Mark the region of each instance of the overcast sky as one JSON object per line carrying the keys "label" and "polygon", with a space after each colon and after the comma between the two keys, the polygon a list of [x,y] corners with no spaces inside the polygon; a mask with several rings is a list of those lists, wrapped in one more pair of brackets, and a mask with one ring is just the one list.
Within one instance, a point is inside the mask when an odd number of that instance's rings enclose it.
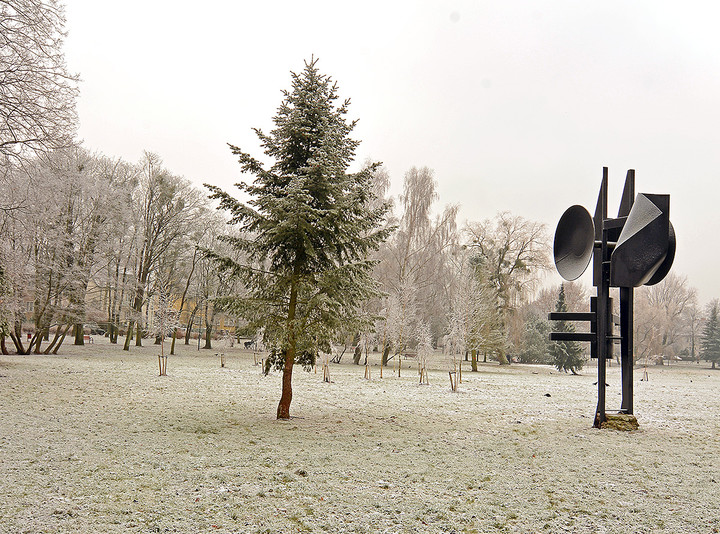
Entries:
{"label": "overcast sky", "polygon": [[[318,68],[338,81],[340,96],[352,98],[349,117],[361,119],[353,136],[362,141],[356,160],[382,160],[391,174],[394,194],[400,192],[404,173],[413,165],[434,168],[441,204],[461,204],[461,220],[482,220],[505,210],[547,224],[551,235],[563,210],[576,203],[593,212],[604,165],[610,168],[610,213],[616,212],[627,168],[635,168],[637,192],[671,194],[671,218],[679,240],[674,271],[687,276],[704,301],[720,296],[718,236],[720,232],[719,198],[720,154],[720,33],[716,28],[720,7],[711,2],[619,1],[363,1],[126,1],[68,0],[66,56],[70,70],[81,74],[80,135],[88,148],[136,162],[145,150],[157,152],[170,170],[197,183],[210,182],[230,190],[241,174],[226,142],[262,156],[252,126],[269,130],[284,89],[290,88],[290,71],[300,71],[312,54],[319,59]],[[561,281],[556,274],[547,283]]]}

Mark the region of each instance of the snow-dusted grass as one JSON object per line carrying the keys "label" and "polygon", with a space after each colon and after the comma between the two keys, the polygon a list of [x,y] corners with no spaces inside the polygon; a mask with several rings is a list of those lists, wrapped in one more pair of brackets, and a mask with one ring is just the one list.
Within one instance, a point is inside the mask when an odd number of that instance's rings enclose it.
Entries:
{"label": "snow-dusted grass", "polygon": [[[618,532],[717,532],[720,528],[720,373],[695,364],[649,369],[649,381],[641,383],[642,370],[635,371],[636,414],[642,429],[633,433],[591,429],[596,397],[596,369],[588,368],[578,377],[558,373],[547,367],[482,365],[479,373],[464,372],[458,393],[451,393],[444,359],[438,355],[429,374],[430,385],[419,385],[417,371],[406,364],[399,379],[386,367],[382,380],[374,366],[371,381],[363,380],[363,366],[331,365],[332,383],[322,383],[322,375],[296,370],[291,421],[274,420],[280,389],[279,373],[264,377],[248,352],[226,348],[226,367],[221,369],[215,352],[180,346],[181,355],[168,358],[168,377],[157,377],[157,347],[132,348],[129,353],[102,341],[85,347],[63,346],[64,356],[0,356],[0,532]],[[619,405],[619,370],[611,367],[608,409]]]}

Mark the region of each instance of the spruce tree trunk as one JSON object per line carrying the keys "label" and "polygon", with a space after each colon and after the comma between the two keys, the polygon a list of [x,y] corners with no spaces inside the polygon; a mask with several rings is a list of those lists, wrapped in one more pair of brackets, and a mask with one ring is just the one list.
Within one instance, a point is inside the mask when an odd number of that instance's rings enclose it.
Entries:
{"label": "spruce tree trunk", "polygon": [[290,299],[288,310],[288,347],[285,353],[285,359],[283,368],[282,385],[282,392],[277,411],[277,419],[290,419],[290,406],[292,399],[292,372],[295,358],[296,348],[295,321],[297,298],[297,267],[295,267],[295,275],[291,283]]}
{"label": "spruce tree trunk", "polygon": [[295,348],[294,347],[286,352],[282,378],[282,392],[277,411],[277,419],[290,419],[290,406],[292,399],[292,373],[295,356]]}

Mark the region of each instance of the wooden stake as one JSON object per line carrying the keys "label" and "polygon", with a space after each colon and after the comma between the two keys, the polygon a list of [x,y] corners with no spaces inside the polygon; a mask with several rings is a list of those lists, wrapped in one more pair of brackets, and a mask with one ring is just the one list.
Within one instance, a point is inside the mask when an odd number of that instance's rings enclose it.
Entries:
{"label": "wooden stake", "polygon": [[367,365],[365,367],[365,374],[364,378],[367,380],[370,380],[371,378],[371,374],[370,367],[371,366]]}
{"label": "wooden stake", "polygon": [[159,365],[159,376],[166,376],[167,362],[167,356],[163,356],[159,355],[158,357]]}
{"label": "wooden stake", "polygon": [[326,362],[323,366],[323,381],[328,383],[330,382],[330,378],[329,367],[327,363]]}

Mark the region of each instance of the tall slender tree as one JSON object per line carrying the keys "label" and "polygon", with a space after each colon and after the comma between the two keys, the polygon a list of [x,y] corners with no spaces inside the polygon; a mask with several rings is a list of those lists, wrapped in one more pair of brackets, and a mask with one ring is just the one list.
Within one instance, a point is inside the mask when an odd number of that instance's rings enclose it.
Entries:
{"label": "tall slender tree", "polygon": [[[553,363],[559,371],[569,371],[575,374],[583,367],[582,348],[578,342],[574,341],[557,341],[550,344],[550,354],[553,360]],[[567,312],[568,308],[566,303],[564,285],[563,283],[560,288],[555,310],[557,312]],[[573,323],[568,321],[557,321],[555,327],[556,332],[574,332],[575,328]]]}
{"label": "tall slender tree", "polygon": [[712,362],[712,368],[715,369],[716,363],[720,362],[720,322],[718,318],[718,303],[715,299],[709,306],[709,315],[702,333],[700,345],[700,358]]}
{"label": "tall slender tree", "polygon": [[300,73],[292,73],[292,90],[283,92],[284,98],[273,120],[275,127],[268,135],[255,128],[266,155],[275,161],[269,169],[243,150],[231,145],[232,152],[238,156],[243,172],[256,176],[252,184],[238,183],[239,189],[251,197],[245,204],[215,186],[207,185],[220,207],[232,213],[231,223],[238,225],[243,237],[226,236],[226,240],[257,262],[252,264],[238,262],[229,257],[211,253],[221,267],[244,280],[249,297],[226,302],[226,307],[243,315],[258,327],[264,327],[264,341],[271,349],[271,360],[276,368],[282,369],[282,392],[277,411],[278,419],[289,419],[292,396],[292,373],[295,362],[306,365],[312,364],[318,350],[328,351],[333,334],[355,317],[359,303],[373,294],[372,263],[367,257],[387,238],[389,230],[381,227],[387,208],[385,204],[373,207],[372,174],[377,165],[366,166],[358,173],[347,173],[359,142],[349,137],[356,123],[346,121],[349,99],[338,105],[337,84],[317,70],[317,60],[312,58]]}

